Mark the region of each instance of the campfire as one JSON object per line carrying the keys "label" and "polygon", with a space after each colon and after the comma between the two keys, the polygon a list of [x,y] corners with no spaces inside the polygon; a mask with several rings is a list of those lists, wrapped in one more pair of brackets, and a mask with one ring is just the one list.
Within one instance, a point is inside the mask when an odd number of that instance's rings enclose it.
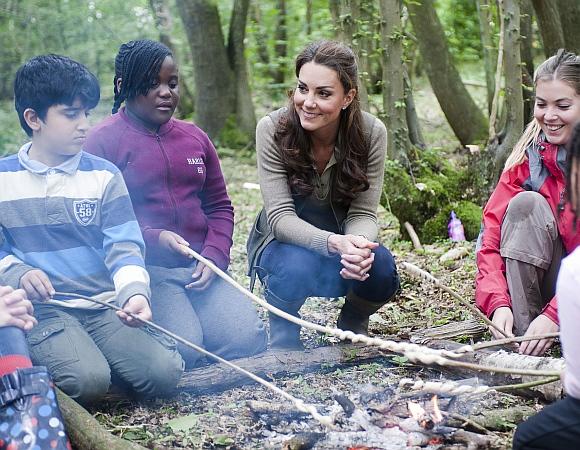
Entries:
{"label": "campfire", "polygon": [[443,417],[439,408],[438,404],[438,400],[436,394],[431,398],[432,412],[427,412],[419,403],[411,401],[407,402],[407,406],[412,418],[414,418],[421,427],[427,430],[431,430],[439,423],[443,421]]}
{"label": "campfire", "polygon": [[[457,420],[457,410],[465,414],[476,402],[487,400],[491,394],[465,395],[455,396],[445,395],[441,397],[419,393],[397,393],[389,389],[381,392],[362,393],[357,402],[366,406],[362,407],[342,394],[335,394],[336,405],[329,413],[335,421],[336,429],[315,436],[311,433],[293,435],[290,441],[280,441],[282,448],[344,449],[355,450],[396,450],[426,448],[431,449],[485,449],[491,447],[493,436],[484,434],[480,434],[462,429],[464,424]],[[276,421],[297,422],[305,420],[306,416],[298,413],[293,415],[288,411],[282,416],[278,410],[270,409],[266,403],[249,402],[249,406],[256,418],[267,423],[271,429],[276,430]],[[304,446],[295,445],[304,438]]]}

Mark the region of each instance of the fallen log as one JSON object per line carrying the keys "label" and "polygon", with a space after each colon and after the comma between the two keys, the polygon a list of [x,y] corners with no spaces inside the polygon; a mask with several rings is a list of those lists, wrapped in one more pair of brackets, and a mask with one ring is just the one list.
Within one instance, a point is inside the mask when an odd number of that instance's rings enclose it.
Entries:
{"label": "fallen log", "polygon": [[[235,364],[259,376],[268,379],[285,375],[309,373],[324,368],[357,364],[389,356],[376,348],[353,345],[338,345],[332,346],[320,347],[308,350],[292,351],[271,350],[255,356],[233,360]],[[200,367],[184,373],[177,387],[178,390],[190,391],[196,393],[213,393],[236,387],[253,383],[249,378],[231,368],[222,364],[213,364],[208,366]]]}
{"label": "fallen log", "polygon": [[434,340],[451,340],[459,338],[478,339],[482,337],[488,328],[476,319],[470,319],[459,322],[451,322],[447,324],[416,331],[411,338],[411,342],[416,343],[428,342]]}
{"label": "fallen log", "polygon": [[[270,351],[248,358],[236,359],[234,363],[260,376],[271,379],[280,376],[307,373],[325,368],[353,365],[390,357],[393,355],[373,347],[363,347],[352,344],[335,345],[302,351]],[[213,393],[252,383],[253,382],[235,370],[220,364],[215,364],[188,371],[182,377],[177,389],[198,393]],[[563,368],[563,360],[545,357],[534,357],[499,351],[482,350],[463,356],[462,361],[490,366],[559,371]],[[516,375],[482,372],[474,372],[471,368],[431,366],[431,369],[448,374],[451,379],[464,378],[478,376],[480,384],[495,385],[505,385],[526,382],[536,378]],[[549,385],[540,386],[514,391],[515,394],[536,397],[549,401],[561,398],[563,388],[560,381]],[[429,346],[454,350],[462,345],[451,341],[429,340]]]}
{"label": "fallen log", "polygon": [[146,450],[145,448],[137,444],[123,439],[113,435],[103,428],[93,416],[75,401],[57,388],[56,391],[59,405],[63,418],[68,436],[73,447],[80,450]]}

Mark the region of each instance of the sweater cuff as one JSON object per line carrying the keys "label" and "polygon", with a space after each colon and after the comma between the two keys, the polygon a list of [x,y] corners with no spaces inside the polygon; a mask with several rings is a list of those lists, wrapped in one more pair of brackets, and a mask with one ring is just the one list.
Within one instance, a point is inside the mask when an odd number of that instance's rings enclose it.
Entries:
{"label": "sweater cuff", "polygon": [[215,247],[208,246],[204,247],[201,253],[202,256],[210,260],[216,264],[220,269],[225,270],[229,267],[229,257],[223,254],[224,253]]}
{"label": "sweater cuff", "polygon": [[147,300],[150,305],[151,290],[149,286],[145,283],[141,282],[132,282],[123,287],[117,294],[117,303],[122,309],[128,300],[132,297],[136,295],[143,295]]}
{"label": "sweater cuff", "polygon": [[556,324],[559,325],[559,322],[557,309],[556,302],[555,298],[546,305],[541,314],[545,315]]}
{"label": "sweater cuff", "polygon": [[148,247],[158,247],[159,243],[159,237],[161,233],[165,229],[146,228],[148,229],[143,229],[143,237],[146,245],[146,249]]}
{"label": "sweater cuff", "polygon": [[335,233],[323,231],[315,234],[312,239],[312,250],[329,258],[331,255],[328,248],[328,240],[330,236]]}

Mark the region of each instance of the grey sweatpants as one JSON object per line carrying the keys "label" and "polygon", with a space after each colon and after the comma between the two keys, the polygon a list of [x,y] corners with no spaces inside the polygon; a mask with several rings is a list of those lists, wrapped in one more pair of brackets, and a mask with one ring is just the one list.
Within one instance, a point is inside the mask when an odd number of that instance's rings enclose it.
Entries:
{"label": "grey sweatpants", "polygon": [[554,296],[557,276],[564,251],[554,216],[549,204],[542,195],[532,191],[526,191],[518,194],[510,201],[501,228],[500,254],[505,259],[507,283],[511,298],[514,317],[514,334],[523,335],[531,323],[541,312],[544,307]]}
{"label": "grey sweatpants", "polygon": [[[195,265],[189,268],[167,268],[156,266],[147,266],[151,278],[153,322],[198,345],[226,359],[230,359],[254,355],[266,349],[267,337],[264,326],[251,300],[216,275],[208,288],[202,292],[185,289],[185,285],[191,282],[191,278]],[[187,369],[193,367],[203,355],[178,342],[178,349],[185,361]]]}

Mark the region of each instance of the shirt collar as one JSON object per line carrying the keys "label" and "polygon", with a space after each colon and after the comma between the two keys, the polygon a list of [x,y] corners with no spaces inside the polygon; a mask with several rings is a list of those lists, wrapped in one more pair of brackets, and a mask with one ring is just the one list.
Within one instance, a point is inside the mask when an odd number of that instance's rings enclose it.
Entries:
{"label": "shirt collar", "polygon": [[66,173],[67,174],[73,174],[78,168],[83,152],[82,150],[59,165],[55,167],[50,167],[39,161],[31,159],[28,153],[32,144],[31,142],[30,142],[23,145],[18,152],[18,158],[21,165],[29,171],[36,174],[42,175],[46,174],[49,170],[53,170]]}

